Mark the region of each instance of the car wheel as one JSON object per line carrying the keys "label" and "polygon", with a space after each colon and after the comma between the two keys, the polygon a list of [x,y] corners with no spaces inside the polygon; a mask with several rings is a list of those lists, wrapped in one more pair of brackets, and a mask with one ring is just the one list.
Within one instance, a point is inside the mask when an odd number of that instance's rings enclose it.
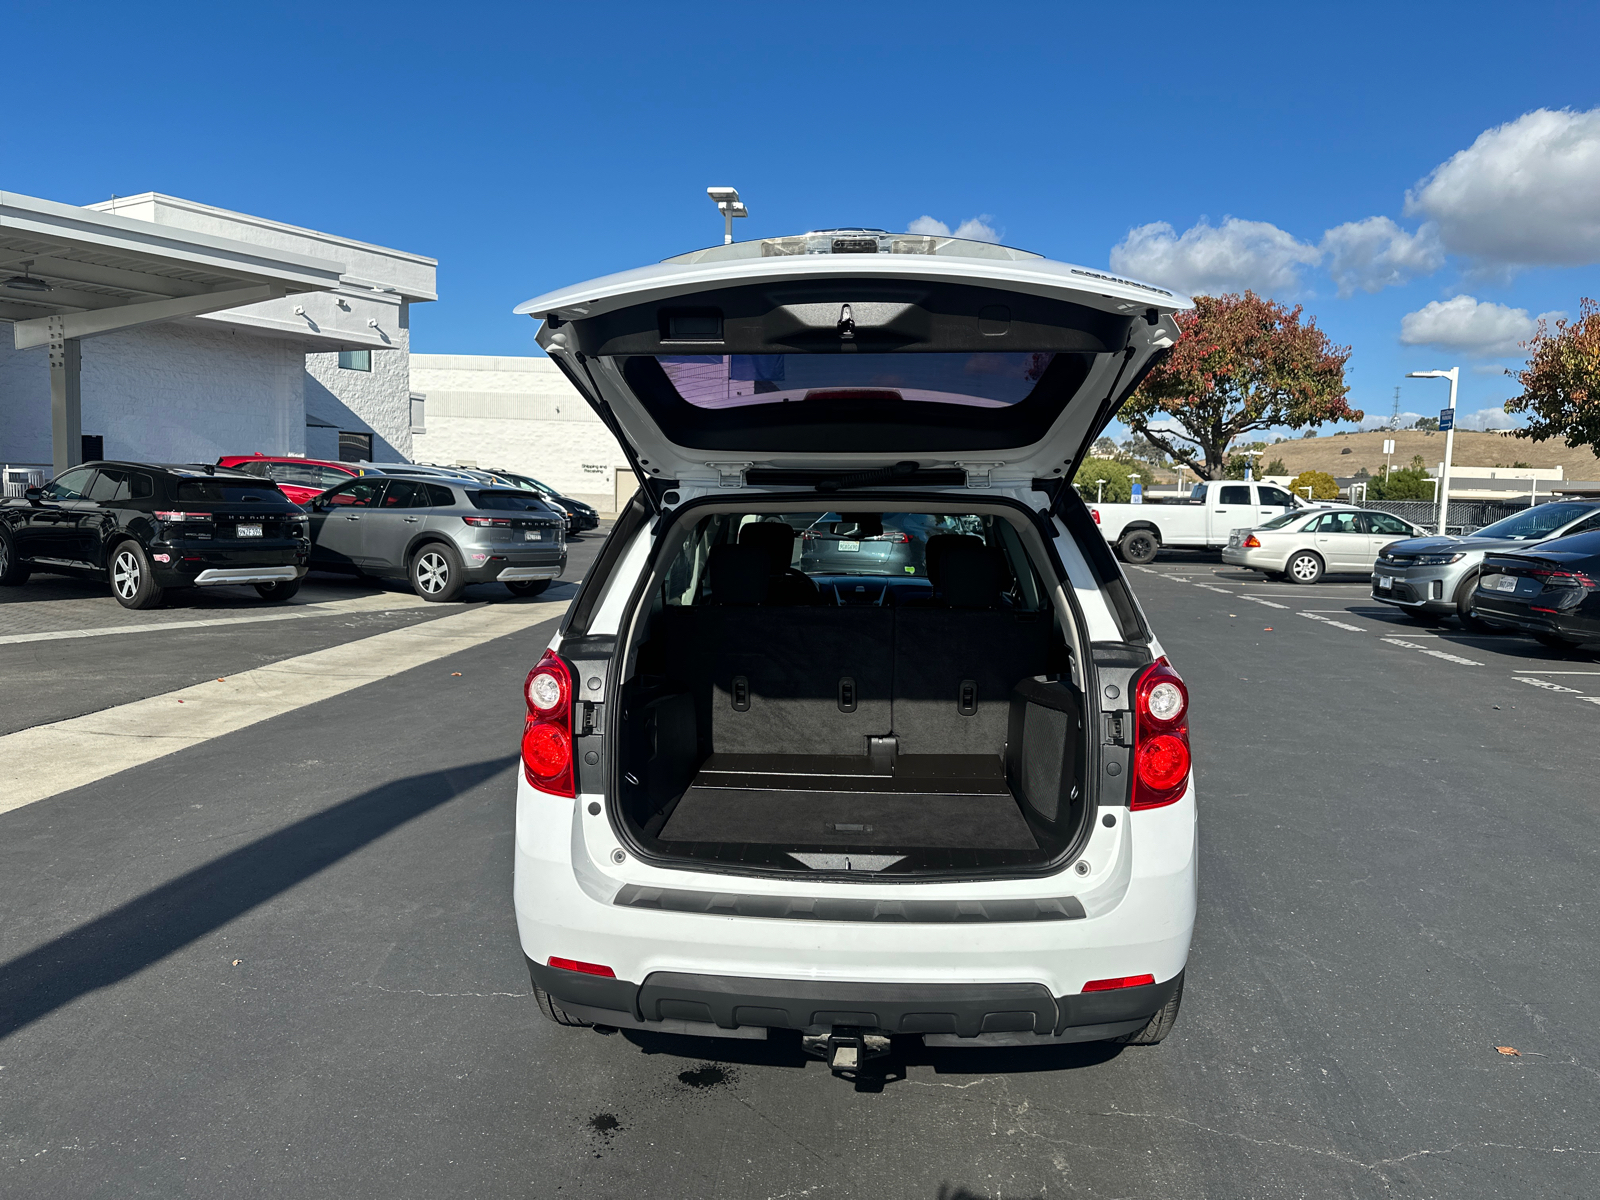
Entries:
{"label": "car wheel", "polygon": [[272,602],[283,602],[289,600],[300,590],[301,582],[297,580],[255,585],[255,589],[262,599]]}
{"label": "car wheel", "polygon": [[536,984],[533,987],[535,999],[540,1012],[548,1019],[558,1025],[569,1027],[589,1027],[591,1023],[578,1018],[567,1012],[544,990]]}
{"label": "car wheel", "polygon": [[114,546],[108,573],[112,591],[119,604],[128,609],[149,609],[160,605],[165,590],[155,584],[150,560],[140,545],[129,539]]}
{"label": "car wheel", "polygon": [[1324,572],[1324,563],[1316,553],[1308,551],[1301,551],[1292,556],[1286,566],[1286,576],[1291,583],[1302,585],[1312,585],[1320,580]]}
{"label": "car wheel", "polygon": [[1456,595],[1456,615],[1462,627],[1471,632],[1482,634],[1489,634],[1499,632],[1499,628],[1478,617],[1471,609],[1471,598],[1477,586],[1478,576],[1474,574],[1465,579],[1460,586]]}
{"label": "car wheel", "polygon": [[533,596],[543,593],[553,581],[549,580],[523,580],[521,581],[506,581],[505,585],[512,594],[518,596]]}
{"label": "car wheel", "polygon": [[433,602],[447,602],[456,599],[466,584],[464,566],[458,553],[450,546],[437,542],[424,545],[413,558],[410,568],[410,580],[416,594],[425,600]]}
{"label": "car wheel", "polygon": [[26,583],[32,571],[16,556],[10,535],[0,531],[0,586],[18,586]]}
{"label": "car wheel", "polygon": [[1177,987],[1169,1001],[1151,1017],[1148,1023],[1141,1029],[1110,1040],[1117,1043],[1133,1045],[1154,1045],[1160,1043],[1170,1032],[1174,1025],[1180,1008],[1184,984],[1184,974],[1180,973]]}
{"label": "car wheel", "polygon": [[1125,562],[1136,565],[1143,565],[1153,561],[1159,548],[1159,542],[1155,535],[1146,530],[1136,530],[1123,536],[1117,545],[1118,552]]}

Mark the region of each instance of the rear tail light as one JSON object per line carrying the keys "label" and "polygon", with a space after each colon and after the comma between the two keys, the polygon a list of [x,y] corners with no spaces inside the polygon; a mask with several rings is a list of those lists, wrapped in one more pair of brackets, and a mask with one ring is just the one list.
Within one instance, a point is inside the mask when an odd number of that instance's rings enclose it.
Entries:
{"label": "rear tail light", "polygon": [[1101,525],[1101,516],[1098,509],[1092,508],[1090,509],[1095,525]]}
{"label": "rear tail light", "polygon": [[1261,544],[1259,540],[1253,533],[1246,536],[1242,543],[1242,548],[1260,548]]}
{"label": "rear tail light", "polygon": [[1085,984],[1082,990],[1086,993],[1115,990],[1130,987],[1154,985],[1155,981],[1153,974],[1143,974],[1134,976],[1116,977],[1091,981]]}
{"label": "rear tail light", "polygon": [[531,786],[550,794],[567,797],[575,797],[572,737],[572,696],[571,675],[564,661],[548,649],[526,679],[524,695],[528,709],[521,749],[525,775]]}
{"label": "rear tail light", "polygon": [[1582,588],[1586,590],[1596,590],[1600,588],[1593,579],[1584,573],[1555,570],[1534,570],[1531,575],[1543,582],[1546,587],[1567,588]]}
{"label": "rear tail light", "polygon": [[548,961],[549,967],[609,978],[615,978],[615,972],[609,966],[556,957],[551,957]]}
{"label": "rear tail light", "polygon": [[208,512],[178,511],[157,511],[153,514],[158,520],[169,523],[180,523],[188,521],[212,521],[212,514]]}
{"label": "rear tail light", "polygon": [[1158,807],[1174,803],[1184,794],[1191,768],[1187,715],[1189,700],[1186,686],[1164,656],[1140,674],[1134,689],[1134,782],[1131,808],[1135,810]]}
{"label": "rear tail light", "polygon": [[886,542],[896,544],[907,544],[911,542],[911,534],[902,531],[900,532],[891,532],[879,535],[874,535],[862,540],[876,542]]}
{"label": "rear tail light", "polygon": [[509,518],[497,518],[474,516],[464,516],[463,520],[467,525],[475,527],[509,527],[512,523]]}

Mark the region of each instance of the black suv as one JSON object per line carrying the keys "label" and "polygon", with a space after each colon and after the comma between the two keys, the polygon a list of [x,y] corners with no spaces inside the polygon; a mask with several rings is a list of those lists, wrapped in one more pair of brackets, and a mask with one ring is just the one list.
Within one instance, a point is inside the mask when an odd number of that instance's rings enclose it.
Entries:
{"label": "black suv", "polygon": [[122,462],[97,462],[71,468],[43,487],[28,487],[24,497],[0,500],[0,586],[23,584],[34,570],[107,579],[118,602],[131,609],[155,608],[169,587],[253,585],[263,598],[280,602],[294,596],[309,565],[308,517],[271,482],[244,473],[207,465],[162,465]]}

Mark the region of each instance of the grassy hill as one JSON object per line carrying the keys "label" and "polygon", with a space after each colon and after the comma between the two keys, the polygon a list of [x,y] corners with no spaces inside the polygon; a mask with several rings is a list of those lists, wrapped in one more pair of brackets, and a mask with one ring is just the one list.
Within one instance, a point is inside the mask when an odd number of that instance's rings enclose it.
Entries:
{"label": "grassy hill", "polygon": [[[1421,455],[1428,469],[1434,468],[1444,458],[1446,434],[1419,431],[1371,432],[1293,440],[1270,446],[1258,461],[1258,468],[1281,456],[1290,476],[1308,469],[1322,471],[1337,477],[1353,476],[1364,466],[1370,474],[1380,474],[1386,460],[1382,452],[1384,439],[1393,438],[1397,444],[1391,460],[1396,467],[1408,465],[1414,455]],[[1564,467],[1566,479],[1600,480],[1600,460],[1589,447],[1572,448],[1557,440],[1538,443],[1497,432],[1456,431],[1453,459],[1455,467],[1509,467],[1518,462],[1537,468]]]}

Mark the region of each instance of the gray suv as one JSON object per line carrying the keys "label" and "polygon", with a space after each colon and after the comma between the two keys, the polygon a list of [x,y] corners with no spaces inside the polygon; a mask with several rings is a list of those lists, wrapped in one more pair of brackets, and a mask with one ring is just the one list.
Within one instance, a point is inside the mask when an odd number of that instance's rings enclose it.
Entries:
{"label": "gray suv", "polygon": [[468,583],[502,581],[514,595],[532,595],[544,591],[566,566],[565,522],[527,492],[517,490],[483,487],[449,479],[365,476],[328,490],[309,502],[312,546],[311,568],[378,577],[407,578],[418,595],[429,601],[453,601]]}
{"label": "gray suv", "polygon": [[1484,629],[1484,622],[1470,612],[1470,603],[1485,554],[1515,550],[1555,538],[1600,529],[1600,501],[1560,501],[1540,504],[1478,530],[1468,536],[1421,537],[1395,541],[1383,547],[1373,568],[1371,598],[1393,605],[1419,619],[1437,619],[1454,613],[1467,628]]}

